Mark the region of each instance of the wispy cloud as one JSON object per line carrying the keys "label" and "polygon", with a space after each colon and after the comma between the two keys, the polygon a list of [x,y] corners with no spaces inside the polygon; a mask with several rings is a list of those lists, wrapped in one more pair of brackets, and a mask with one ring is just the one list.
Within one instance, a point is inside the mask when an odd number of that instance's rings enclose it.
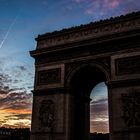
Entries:
{"label": "wispy cloud", "polygon": [[85,5],[85,7],[83,9],[83,13],[84,13],[89,16],[91,16],[95,19],[93,20],[99,19],[100,16],[100,19],[113,16],[113,17],[116,16],[123,14],[127,14],[126,13],[138,10],[140,7],[139,1],[137,0],[136,1],[130,0],[124,0],[126,1],[120,0],[75,0],[75,3],[78,5]]}
{"label": "wispy cloud", "polygon": [[[25,73],[26,74],[28,75],[28,71],[25,65],[17,65],[14,70],[13,73],[16,71],[16,74],[18,74],[18,77],[14,78],[14,74],[12,75],[7,72],[9,71],[0,71],[0,114],[4,114],[0,116],[0,126],[11,127],[19,127],[18,123],[22,124],[22,126],[30,127],[31,117],[31,113],[32,97],[32,93],[28,91],[30,91],[32,86],[29,83],[25,88],[24,86],[24,82],[27,83],[23,78]],[[3,64],[4,65],[2,61],[1,64]],[[20,74],[21,72],[22,74]],[[23,74],[23,76],[21,75]],[[23,84],[20,84],[21,83]],[[28,88],[29,87],[31,88]]]}
{"label": "wispy cloud", "polygon": [[97,99],[92,100],[90,104],[91,106],[94,105],[101,104],[105,104],[103,103],[107,104],[108,100],[108,98],[103,98],[96,100]]}
{"label": "wispy cloud", "polygon": [[3,111],[5,115],[4,116],[0,116],[0,126],[3,126],[8,127],[6,126],[13,127],[17,127],[15,126],[19,127],[20,126],[16,124],[22,123],[21,127],[27,126],[25,127],[30,127],[31,119],[31,112],[32,96],[31,94],[23,93],[8,93],[7,96],[4,97],[4,96],[0,98],[0,112],[2,112]]}
{"label": "wispy cloud", "polygon": [[124,2],[121,0],[93,0],[95,1],[89,0],[89,4],[86,10],[85,11],[86,15],[87,14],[93,15],[91,14],[96,15],[99,17],[101,17],[105,15],[110,12],[112,12],[122,4]]}
{"label": "wispy cloud", "polygon": [[25,66],[16,66],[22,71],[26,71],[27,70]]}
{"label": "wispy cloud", "polygon": [[75,2],[80,3],[84,2],[86,0],[75,0]]}
{"label": "wispy cloud", "polygon": [[106,98],[103,99],[95,100],[91,102],[90,109],[90,128],[91,132],[107,132],[109,131],[108,112],[108,99]]}
{"label": "wispy cloud", "polygon": [[7,93],[9,94],[5,97],[0,99],[0,106],[3,106],[3,109],[16,109],[16,110],[20,109],[24,109],[32,107],[31,106],[31,102],[32,96],[33,95],[29,94],[23,92],[21,93]]}

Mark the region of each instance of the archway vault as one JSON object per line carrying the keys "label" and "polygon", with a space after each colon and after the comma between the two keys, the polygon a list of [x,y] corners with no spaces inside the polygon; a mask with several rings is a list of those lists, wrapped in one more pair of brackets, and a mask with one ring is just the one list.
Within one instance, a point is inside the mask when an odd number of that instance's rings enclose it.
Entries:
{"label": "archway vault", "polygon": [[[110,81],[110,73],[108,68],[104,63],[104,59],[102,60],[103,62],[101,63],[100,61],[99,64],[96,60],[96,62],[92,61],[94,62],[86,61],[88,62],[78,63],[79,64],[71,63],[67,64],[66,67],[68,69],[67,67],[72,67],[68,70],[70,71],[67,71],[66,78],[65,83],[66,81],[66,87],[70,87],[72,79],[76,73],[77,73],[82,70],[87,68],[87,71],[86,70],[84,74],[86,75],[90,74],[87,72],[89,69],[91,73],[97,73],[95,72],[100,73],[101,73],[101,74],[103,77],[104,81]],[[97,80],[101,80],[100,79],[98,76]],[[99,77],[98,73],[97,75],[94,76],[94,77],[98,75]]]}
{"label": "archway vault", "polygon": [[76,66],[70,74],[68,79],[68,83],[70,91],[70,93],[73,97],[73,99],[71,102],[72,106],[73,105],[71,113],[72,119],[71,123],[73,124],[73,129],[72,127],[74,138],[75,140],[79,139],[81,140],[85,140],[90,139],[90,100],[91,102],[90,95],[92,90],[98,83],[107,81],[108,74],[103,67],[98,64],[94,63],[90,64],[90,63],[88,64],[83,64]]}
{"label": "archway vault", "polygon": [[46,34],[40,35],[36,38],[37,44],[36,50],[30,52],[31,56],[35,58],[35,81],[33,95],[33,106],[32,117],[31,136],[31,140],[75,140],[80,138],[82,140],[89,140],[89,95],[92,89],[98,82],[105,81],[108,88],[109,110],[110,140],[139,140],[140,134],[140,66],[140,13],[138,12],[127,15],[99,22],[88,24],[86,25]]}

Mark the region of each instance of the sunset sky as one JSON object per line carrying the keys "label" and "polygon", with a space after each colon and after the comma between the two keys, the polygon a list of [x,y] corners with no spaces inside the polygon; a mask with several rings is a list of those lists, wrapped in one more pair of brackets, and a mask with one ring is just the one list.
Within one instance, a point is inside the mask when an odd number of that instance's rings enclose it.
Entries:
{"label": "sunset sky", "polygon": [[[72,26],[77,26],[81,24],[85,24],[107,18],[114,17],[136,11],[140,11],[140,0],[0,0],[0,127],[4,126],[7,127],[30,127],[31,118],[32,102],[32,95],[31,90],[33,89],[34,79],[34,60],[29,56],[29,51],[36,49],[36,43],[34,39],[39,34],[43,34],[47,32],[51,32],[55,30],[59,30],[63,28],[68,28]],[[91,96],[95,96],[91,104],[91,115],[91,124],[95,124],[90,127],[95,129],[93,131],[103,132],[107,132],[106,124],[108,123],[107,110],[107,92],[106,88],[104,84],[100,84],[96,88]],[[94,109],[95,113],[92,113]]]}

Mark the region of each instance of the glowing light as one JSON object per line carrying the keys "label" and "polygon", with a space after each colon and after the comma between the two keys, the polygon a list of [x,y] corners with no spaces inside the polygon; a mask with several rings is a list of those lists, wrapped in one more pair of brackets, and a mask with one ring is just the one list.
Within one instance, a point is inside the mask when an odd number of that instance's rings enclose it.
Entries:
{"label": "glowing light", "polygon": [[29,109],[25,109],[17,110],[11,109],[7,109],[4,111],[8,113],[19,114],[31,114],[31,110]]}
{"label": "glowing light", "polygon": [[[16,128],[20,127],[24,128],[25,127],[30,127],[31,125],[31,110],[29,109],[17,110],[11,109],[7,109],[5,110],[0,110],[0,115],[1,113],[0,118],[0,127],[10,127],[14,128],[18,127]],[[21,116],[25,114],[29,116],[22,118],[18,117],[18,115],[22,115]]]}
{"label": "glowing light", "polygon": [[92,122],[107,122],[108,120],[108,118],[98,118],[90,120]]}

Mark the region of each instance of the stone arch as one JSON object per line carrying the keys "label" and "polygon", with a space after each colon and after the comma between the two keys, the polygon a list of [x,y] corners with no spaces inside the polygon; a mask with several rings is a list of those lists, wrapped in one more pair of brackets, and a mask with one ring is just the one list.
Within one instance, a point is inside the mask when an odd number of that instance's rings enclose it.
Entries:
{"label": "stone arch", "polygon": [[109,80],[109,75],[105,69],[103,67],[96,63],[86,63],[88,64],[78,65],[73,69],[73,70],[69,76],[67,83],[70,89],[70,94],[74,95],[73,96],[73,114],[73,121],[72,123],[74,124],[73,129],[74,140],[81,139],[79,140],[84,140],[89,139],[90,129],[90,94],[94,86],[101,82],[105,82]]}
{"label": "stone arch", "polygon": [[102,64],[96,62],[90,63],[91,62],[87,63],[89,62],[82,64],[78,64],[72,67],[71,71],[69,72],[67,78],[65,82],[66,86],[66,87],[70,88],[70,83],[72,79],[75,74],[76,73],[83,68],[86,67],[90,66],[96,68],[97,70],[98,68],[100,72],[101,70],[102,74],[103,72],[106,78],[106,81],[110,81],[110,74],[108,69]]}
{"label": "stone arch", "polygon": [[[31,135],[31,140],[36,140],[34,139],[43,140],[50,139],[50,137],[54,140],[73,140],[77,139],[84,140],[89,140],[89,134],[88,121],[84,115],[88,115],[89,98],[89,94],[94,85],[102,80],[107,81],[109,105],[109,114],[110,140],[139,140],[140,134],[140,118],[139,114],[140,110],[139,104],[140,82],[140,24],[139,20],[140,18],[140,12],[132,13],[132,14],[98,22],[88,24],[77,27],[46,34],[40,35],[36,38],[37,44],[36,50],[30,52],[31,56],[35,58],[35,83],[33,93],[33,103]],[[44,100],[53,100],[55,105],[55,123],[53,133],[39,128],[39,111],[36,113],[39,109],[38,102]],[[76,136],[73,129],[75,126],[74,117],[79,116],[80,113],[76,113],[77,107],[81,105],[88,110],[85,111],[81,110],[81,116],[83,112],[83,122],[81,128],[76,125],[76,130],[79,130]],[[132,100],[132,105],[129,106],[128,98]],[[132,123],[128,121],[131,120],[139,123]],[[130,91],[133,87],[134,91]],[[131,110],[135,112],[130,113]],[[86,94],[87,98],[84,98]],[[75,101],[81,101],[79,103]],[[74,104],[78,104],[75,107]],[[127,105],[128,109],[125,109]],[[137,117],[133,117],[134,114]],[[79,120],[78,123],[81,125]],[[79,133],[80,139],[78,136]]]}

